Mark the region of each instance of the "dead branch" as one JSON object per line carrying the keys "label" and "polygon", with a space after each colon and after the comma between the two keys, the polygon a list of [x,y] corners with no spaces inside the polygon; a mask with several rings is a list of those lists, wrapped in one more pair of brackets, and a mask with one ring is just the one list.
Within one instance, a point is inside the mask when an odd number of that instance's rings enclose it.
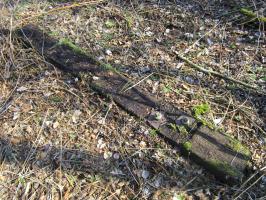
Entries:
{"label": "dead branch", "polygon": [[261,90],[257,87],[253,86],[249,84],[235,79],[224,75],[218,72],[212,70],[208,70],[199,66],[200,65],[197,65],[191,61],[184,57],[179,54],[177,53],[179,52],[175,52],[175,53],[179,59],[180,59],[191,66],[193,68],[208,75],[212,75],[229,81],[233,82],[246,87],[251,89],[258,90],[256,91]]}

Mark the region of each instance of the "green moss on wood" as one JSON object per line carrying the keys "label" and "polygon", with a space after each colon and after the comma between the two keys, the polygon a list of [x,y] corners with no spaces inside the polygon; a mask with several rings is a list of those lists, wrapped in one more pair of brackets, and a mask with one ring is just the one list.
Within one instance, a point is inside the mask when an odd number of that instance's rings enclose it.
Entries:
{"label": "green moss on wood", "polygon": [[61,38],[58,43],[58,45],[63,45],[68,47],[75,52],[75,53],[84,55],[88,57],[96,63],[105,70],[114,72],[119,74],[119,71],[110,64],[109,63],[105,63],[101,61],[97,61],[94,57],[88,54],[87,53],[87,52],[73,43],[70,39],[62,38]]}
{"label": "green moss on wood", "polygon": [[190,151],[192,148],[192,143],[188,141],[184,143],[183,143],[182,147],[183,145],[183,147],[186,151]]}
{"label": "green moss on wood", "polygon": [[105,69],[105,70],[114,72],[119,73],[117,69],[112,66],[111,64],[107,63],[106,63],[99,61],[98,64]]}
{"label": "green moss on wood", "polygon": [[213,159],[209,161],[208,160],[208,164],[210,168],[216,171],[220,171],[224,173],[233,177],[238,177],[242,175],[240,171],[239,171],[235,168],[229,164],[225,162],[218,160]]}
{"label": "green moss on wood", "polygon": [[75,52],[79,54],[87,55],[86,54],[86,52],[81,48],[76,45],[70,40],[65,38],[61,38],[59,41],[59,45],[64,45],[69,47],[70,48]]}
{"label": "green moss on wood", "polygon": [[169,123],[168,125],[173,131],[177,131],[177,127],[176,124],[172,123]]}
{"label": "green moss on wood", "polygon": [[229,143],[228,147],[235,151],[244,155],[248,157],[252,156],[251,155],[251,152],[249,150],[245,145],[241,144],[241,142],[236,139],[232,138],[231,136],[227,135],[228,141],[229,139]]}
{"label": "green moss on wood", "polygon": [[186,126],[178,126],[178,128],[179,132],[183,135],[188,135],[189,133],[185,127]]}

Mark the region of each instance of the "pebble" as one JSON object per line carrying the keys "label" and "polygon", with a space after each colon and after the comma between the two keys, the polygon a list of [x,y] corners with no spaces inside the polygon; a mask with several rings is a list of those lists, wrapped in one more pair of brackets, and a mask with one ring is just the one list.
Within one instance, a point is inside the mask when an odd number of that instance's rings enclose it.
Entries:
{"label": "pebble", "polygon": [[188,39],[193,39],[194,37],[195,36],[191,33],[185,33],[184,36]]}
{"label": "pebble", "polygon": [[59,128],[59,124],[60,125],[58,121],[57,121],[53,124],[53,128],[56,129],[58,126]]}
{"label": "pebble", "polygon": [[99,77],[95,76],[93,76],[92,79],[95,80],[99,80]]}
{"label": "pebble", "polygon": [[107,159],[112,157],[112,153],[110,152],[104,152],[104,159]]}
{"label": "pebble", "polygon": [[180,69],[183,65],[184,67],[184,62],[179,62],[181,63],[177,63],[176,68],[176,69]]}
{"label": "pebble", "polygon": [[159,188],[160,187],[162,182],[162,178],[161,177],[157,177],[154,182],[154,186],[157,188]]}
{"label": "pebble", "polygon": [[210,46],[214,44],[213,43],[211,39],[209,38],[206,39],[208,45]]}
{"label": "pebble", "polygon": [[18,112],[14,112],[13,119],[14,120],[18,119],[20,115],[20,113]]}
{"label": "pebble", "polygon": [[186,82],[190,84],[194,84],[194,79],[188,76],[186,76],[185,79]]}
{"label": "pebble", "polygon": [[104,52],[109,56],[113,55],[112,54],[111,50],[108,49]]}
{"label": "pebble", "polygon": [[151,70],[149,66],[144,66],[146,67],[143,67],[140,69],[141,73],[147,73],[151,71]]}
{"label": "pebble", "polygon": [[143,191],[143,195],[147,197],[151,195],[151,191],[149,187],[144,187]]}
{"label": "pebble", "polygon": [[148,36],[152,36],[154,33],[150,31],[147,31],[146,34]]}
{"label": "pebble", "polygon": [[100,139],[98,141],[97,147],[98,149],[102,149],[107,145],[102,141],[104,140]]}
{"label": "pebble", "polygon": [[114,153],[113,156],[114,159],[118,160],[120,156],[119,153]]}
{"label": "pebble", "polygon": [[140,147],[145,148],[146,147],[146,143],[143,141],[140,142]]}
{"label": "pebble", "polygon": [[22,86],[18,88],[17,91],[18,92],[22,92],[28,90],[28,88],[23,86]]}
{"label": "pebble", "polygon": [[141,175],[143,179],[147,179],[149,177],[150,173],[149,171],[145,170],[143,170]]}

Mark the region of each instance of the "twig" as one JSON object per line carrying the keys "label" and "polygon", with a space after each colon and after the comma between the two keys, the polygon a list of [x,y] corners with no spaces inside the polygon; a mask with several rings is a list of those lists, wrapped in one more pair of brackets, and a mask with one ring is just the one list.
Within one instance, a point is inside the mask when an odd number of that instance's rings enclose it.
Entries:
{"label": "twig", "polygon": [[199,66],[200,65],[197,65],[191,61],[186,58],[182,56],[177,52],[175,50],[175,53],[179,59],[180,59],[188,64],[193,68],[199,71],[209,75],[213,75],[220,78],[236,83],[249,88],[256,90],[260,89],[256,87],[251,85],[235,79],[221,74],[221,73],[211,70],[208,70]]}
{"label": "twig", "polygon": [[152,75],[153,75],[153,71],[152,73],[142,79],[135,84],[125,89],[123,92],[125,92],[133,88],[138,85],[142,82],[148,78]]}
{"label": "twig", "polygon": [[263,173],[260,177],[249,186],[244,190],[236,197],[233,199],[236,200],[241,197],[244,193],[256,184],[264,175]]}

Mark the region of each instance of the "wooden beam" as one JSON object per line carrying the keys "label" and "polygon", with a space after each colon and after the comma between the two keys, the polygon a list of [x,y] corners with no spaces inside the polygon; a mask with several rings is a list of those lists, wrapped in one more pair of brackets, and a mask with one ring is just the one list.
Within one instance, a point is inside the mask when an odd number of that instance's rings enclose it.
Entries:
{"label": "wooden beam", "polygon": [[[73,46],[61,43],[50,36],[34,25],[28,25],[17,31],[16,35],[25,43],[35,49],[50,62],[62,70],[68,72],[76,73],[83,72],[91,72],[94,76],[88,84],[97,91],[103,95],[111,97],[113,101],[125,110],[142,119],[150,126],[156,129],[160,134],[164,138],[180,148],[182,153],[208,170],[221,180],[231,184],[240,182],[244,176],[250,159],[250,155],[243,151],[235,149],[231,138],[224,134],[213,130],[203,125],[191,116],[178,108],[157,98],[150,94],[144,91],[138,86],[133,87],[127,90],[124,89],[130,82],[127,78],[118,73],[114,70],[107,67],[82,51],[75,51]],[[186,131],[185,133],[178,131],[180,126],[185,127]]]}

